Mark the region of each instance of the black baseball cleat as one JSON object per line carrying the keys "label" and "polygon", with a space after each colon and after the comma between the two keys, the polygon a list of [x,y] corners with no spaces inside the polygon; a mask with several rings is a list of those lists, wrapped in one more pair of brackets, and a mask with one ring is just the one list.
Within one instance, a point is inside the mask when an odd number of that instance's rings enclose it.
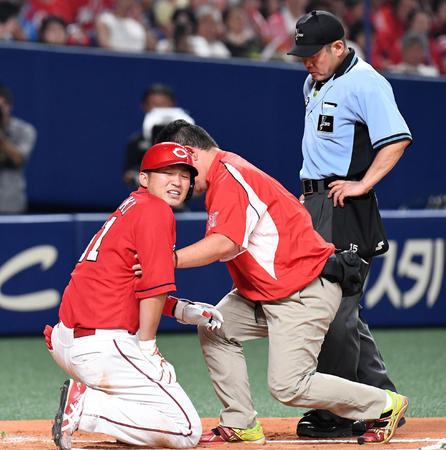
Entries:
{"label": "black baseball cleat", "polygon": [[300,420],[297,426],[297,435],[304,437],[330,438],[345,437],[360,436],[367,431],[367,424],[363,421],[355,421],[339,417],[327,411],[319,410],[308,410]]}
{"label": "black baseball cleat", "polygon": [[[319,410],[308,410],[298,423],[296,432],[298,436],[305,437],[328,438],[349,437],[360,436],[366,432],[368,428],[366,421],[358,420],[355,421],[339,417],[327,411]],[[403,416],[398,424],[398,428],[402,426],[407,422]]]}

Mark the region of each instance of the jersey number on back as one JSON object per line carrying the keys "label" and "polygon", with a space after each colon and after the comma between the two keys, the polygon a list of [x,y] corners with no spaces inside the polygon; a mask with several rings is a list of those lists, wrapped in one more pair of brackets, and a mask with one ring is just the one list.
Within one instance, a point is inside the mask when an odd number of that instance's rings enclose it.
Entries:
{"label": "jersey number on back", "polygon": [[110,220],[106,222],[103,228],[101,233],[95,242],[89,253],[88,250],[98,234],[94,235],[87,247],[81,256],[79,262],[83,261],[88,252],[87,261],[91,261],[96,262],[99,254],[99,248],[105,235],[110,229],[113,224],[116,220],[118,216],[113,216]]}

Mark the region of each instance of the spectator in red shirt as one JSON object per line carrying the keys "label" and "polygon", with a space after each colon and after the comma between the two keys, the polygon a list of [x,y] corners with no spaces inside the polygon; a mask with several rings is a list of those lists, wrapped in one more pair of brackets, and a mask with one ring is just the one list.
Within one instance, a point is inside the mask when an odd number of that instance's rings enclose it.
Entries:
{"label": "spectator in red shirt", "polygon": [[438,55],[437,65],[440,71],[440,74],[445,75],[446,75],[446,35],[443,35],[438,38],[437,39],[436,43],[437,47],[437,57]]}
{"label": "spectator in red shirt", "polygon": [[275,58],[285,58],[286,53],[293,44],[294,40],[295,24],[298,18],[305,14],[308,0],[286,0],[279,11],[271,15],[267,18],[269,35],[268,49],[265,49],[264,55],[265,55],[264,59]]}
{"label": "spectator in red shirt", "polygon": [[80,2],[79,0],[29,0],[29,2],[35,11],[35,13],[39,13],[45,15],[55,15],[63,18],[66,23],[71,23],[75,22]]}
{"label": "spectator in red shirt", "polygon": [[[416,8],[411,11],[408,16],[408,24],[407,29],[404,34],[410,32],[414,32],[425,37],[425,41],[427,45],[423,52],[425,56],[422,63],[431,66],[436,58],[435,40],[430,35],[431,31],[432,17],[430,11],[420,8]],[[404,36],[403,37],[389,44],[390,50],[389,48],[390,61],[392,65],[400,63],[403,59],[403,54],[402,41]]]}
{"label": "spectator in red shirt", "polygon": [[401,62],[395,65],[389,65],[388,70],[392,72],[416,75],[429,76],[434,77],[439,75],[439,69],[431,64],[426,64],[426,60],[428,59],[429,45],[427,37],[423,34],[411,30],[405,33],[402,39],[402,58]]}
{"label": "spectator in red shirt", "polygon": [[391,57],[390,46],[401,38],[405,31],[408,25],[408,19],[410,12],[418,6],[417,0],[394,0],[394,1],[384,5],[377,10],[372,16],[372,22],[375,30],[374,43],[376,49],[377,59],[374,66],[378,69],[385,69],[388,65],[392,63]]}

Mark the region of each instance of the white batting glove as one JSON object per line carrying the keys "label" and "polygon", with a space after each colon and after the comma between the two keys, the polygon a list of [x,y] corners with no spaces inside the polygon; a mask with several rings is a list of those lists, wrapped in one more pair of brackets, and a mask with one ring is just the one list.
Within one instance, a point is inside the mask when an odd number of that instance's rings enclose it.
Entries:
{"label": "white batting glove", "polygon": [[222,314],[212,305],[206,303],[194,302],[184,299],[178,299],[174,314],[178,322],[185,324],[205,326],[209,330],[213,331],[220,328],[223,322],[224,322]]}
{"label": "white batting glove", "polygon": [[156,339],[153,340],[139,341],[139,346],[144,356],[154,367],[157,379],[156,381],[158,381],[169,384],[176,382],[176,375],[174,367],[168,362],[164,358],[161,353],[160,353],[156,343]]}

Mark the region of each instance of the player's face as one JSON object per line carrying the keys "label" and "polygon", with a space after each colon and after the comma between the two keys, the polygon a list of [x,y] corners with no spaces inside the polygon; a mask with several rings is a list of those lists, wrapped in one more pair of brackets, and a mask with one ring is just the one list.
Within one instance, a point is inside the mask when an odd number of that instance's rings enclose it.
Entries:
{"label": "player's face", "polygon": [[317,53],[309,57],[302,57],[301,60],[315,81],[322,81],[328,79],[333,75],[340,63],[338,49],[335,45],[342,41],[336,41],[336,43],[330,44],[331,48],[329,52],[326,45]]}
{"label": "player's face", "polygon": [[179,164],[156,169],[147,174],[147,190],[152,194],[164,200],[172,207],[178,207],[183,203],[190,187],[190,181],[191,175],[189,170],[183,165]]}

